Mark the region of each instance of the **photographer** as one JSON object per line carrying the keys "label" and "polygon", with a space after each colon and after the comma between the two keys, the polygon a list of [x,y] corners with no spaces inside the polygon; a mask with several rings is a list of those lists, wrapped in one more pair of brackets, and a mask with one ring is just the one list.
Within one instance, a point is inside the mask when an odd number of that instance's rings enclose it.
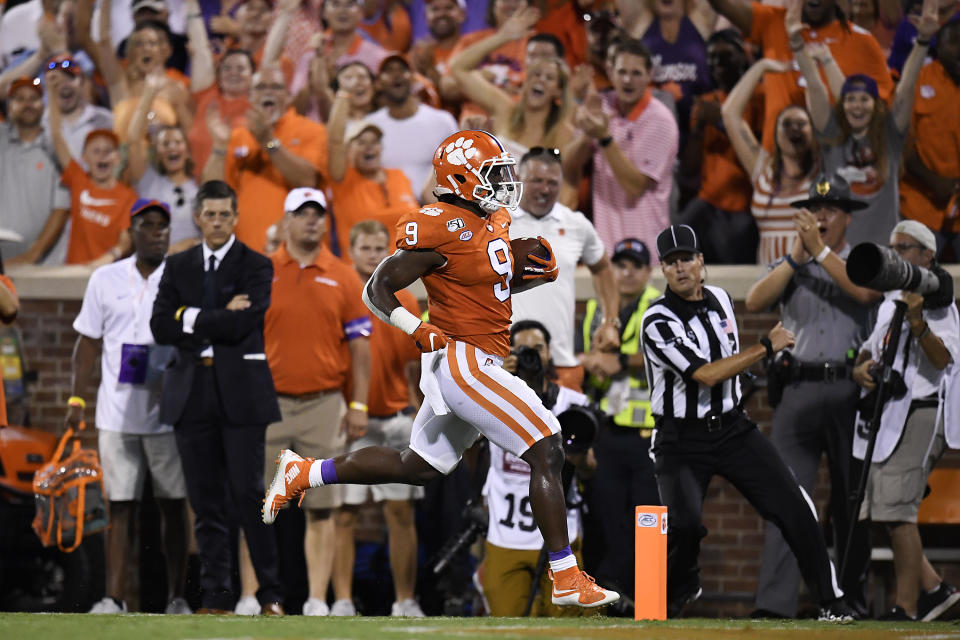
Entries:
{"label": "photographer", "polygon": [[[478,573],[490,616],[523,616],[544,539],[535,522],[529,496],[530,468],[528,464],[490,441],[490,468],[483,491],[489,511],[489,523],[483,563]],[[522,320],[511,325],[511,354],[504,359],[503,368],[520,378],[538,394],[548,409],[558,416],[574,405],[589,405],[586,396],[556,383],[550,352],[550,334],[543,324],[534,320]],[[551,582],[544,570],[530,616],[581,616],[584,609],[577,607],[559,608],[551,603]],[[567,526],[572,549],[581,565],[580,548],[581,517],[579,507],[580,497],[574,486],[567,490]],[[567,459],[586,466],[587,453],[572,454],[567,450]]]}
{"label": "photographer", "polygon": [[[790,252],[772,264],[768,273],[750,289],[746,298],[746,311],[757,312],[779,306],[783,326],[795,334],[796,346],[767,364],[769,400],[773,410],[771,442],[809,496],[814,494],[822,453],[826,452],[830,473],[830,512],[835,540],[844,540],[851,520],[847,497],[860,469],[851,469],[853,427],[859,390],[851,378],[855,351],[869,333],[871,307],[881,296],[879,292],[854,286],[846,276],[845,262],[851,250],[844,237],[854,210],[865,208],[865,203],[851,199],[848,185],[842,177],[821,175],[811,185],[808,199],[791,204],[800,209],[794,216],[795,238]],[[758,582],[754,617],[797,617],[801,576],[797,561],[776,525],[766,524],[763,558]],[[866,613],[865,580],[869,557],[866,527],[860,527],[854,549],[863,551],[852,562],[846,576],[838,576],[849,604],[861,614]]]}
{"label": "photographer", "polygon": [[[858,357],[852,378],[868,392],[877,386],[877,364],[890,337],[892,318],[896,304],[906,304],[906,319],[900,330],[900,341],[892,369],[902,377],[902,383],[883,408],[865,496],[859,517],[885,524],[890,537],[896,578],[895,607],[883,617],[892,620],[933,620],[952,606],[960,597],[956,587],[941,580],[924,555],[916,522],[928,475],[944,451],[945,441],[939,394],[947,366],[960,356],[960,315],[954,302],[938,308],[926,308],[924,296],[912,291],[888,291],[879,309],[876,325]],[[926,269],[935,268],[936,240],[933,232],[918,221],[906,220],[896,225],[891,236],[891,246],[903,260]],[[854,455],[862,460],[866,454],[869,418],[860,413],[855,431]]]}

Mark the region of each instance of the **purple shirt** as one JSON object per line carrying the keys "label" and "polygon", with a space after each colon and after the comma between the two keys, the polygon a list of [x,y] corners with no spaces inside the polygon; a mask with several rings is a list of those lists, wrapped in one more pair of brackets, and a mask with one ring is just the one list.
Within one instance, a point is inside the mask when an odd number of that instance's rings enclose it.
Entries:
{"label": "purple shirt", "polygon": [[706,60],[706,47],[702,36],[688,17],[684,17],[681,22],[676,42],[672,43],[665,40],[660,29],[659,21],[656,17],[640,40],[651,50],[654,69],[653,74],[653,81],[658,87],[672,81],[681,87],[683,97],[677,103],[680,126],[685,130],[688,125],[693,96],[704,93],[712,88]]}

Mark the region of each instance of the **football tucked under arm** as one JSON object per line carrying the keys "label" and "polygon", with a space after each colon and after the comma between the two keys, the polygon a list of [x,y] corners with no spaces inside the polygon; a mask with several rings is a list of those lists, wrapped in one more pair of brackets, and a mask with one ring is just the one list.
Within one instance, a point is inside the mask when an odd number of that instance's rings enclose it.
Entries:
{"label": "football tucked under arm", "polygon": [[523,290],[544,282],[553,282],[559,274],[554,253],[548,241],[542,237],[537,238],[519,238],[511,240],[511,248],[514,266],[512,280],[514,288],[526,282]]}

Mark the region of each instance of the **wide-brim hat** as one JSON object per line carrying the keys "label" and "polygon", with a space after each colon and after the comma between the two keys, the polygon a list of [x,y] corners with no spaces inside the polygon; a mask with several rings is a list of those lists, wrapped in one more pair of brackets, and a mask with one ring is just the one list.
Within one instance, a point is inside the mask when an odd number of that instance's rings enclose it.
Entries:
{"label": "wide-brim hat", "polygon": [[836,174],[832,175],[820,174],[809,188],[808,199],[791,202],[791,207],[798,208],[808,208],[825,205],[837,207],[849,212],[865,209],[869,206],[865,201],[852,199],[849,183],[841,176]]}

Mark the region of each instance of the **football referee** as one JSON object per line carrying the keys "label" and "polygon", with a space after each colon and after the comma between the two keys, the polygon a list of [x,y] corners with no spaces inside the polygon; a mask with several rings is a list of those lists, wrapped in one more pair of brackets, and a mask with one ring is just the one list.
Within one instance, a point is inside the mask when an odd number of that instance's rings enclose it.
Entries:
{"label": "football referee", "polygon": [[688,225],[673,225],[658,235],[657,248],[667,285],[665,294],[650,304],[642,319],[642,340],[655,424],[652,447],[660,496],[669,513],[667,601],[669,617],[678,616],[685,605],[701,596],[698,561],[700,541],[706,534],[701,517],[702,504],[709,482],[715,473],[729,480],[766,519],[778,525],[798,560],[811,596],[820,603],[820,620],[851,620],[852,612],[843,601],[813,505],[772,446],[742,409],[738,375],[763,358],[794,344],[794,335],[779,323],[762,341],[741,351],[731,297],[724,289],[703,284],[704,262],[695,233]]}

